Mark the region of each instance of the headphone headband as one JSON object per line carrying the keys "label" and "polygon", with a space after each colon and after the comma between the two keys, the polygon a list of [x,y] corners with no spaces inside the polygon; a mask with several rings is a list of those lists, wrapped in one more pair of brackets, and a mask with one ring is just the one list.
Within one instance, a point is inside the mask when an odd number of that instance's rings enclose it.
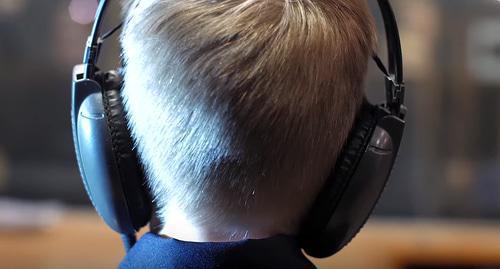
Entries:
{"label": "headphone headband", "polygon": [[405,89],[404,83],[403,62],[402,51],[398,26],[393,10],[388,0],[377,0],[384,22],[384,24],[386,35],[388,58],[388,71],[386,75],[386,103],[391,112],[403,118],[404,118],[407,109],[404,107]]}
{"label": "headphone headband", "polygon": [[83,64],[87,66],[84,71],[84,78],[93,78],[95,69],[96,63],[98,59],[100,48],[103,40],[99,37],[100,33],[101,24],[108,4],[108,0],[100,0],[96,13],[94,22],[91,33],[87,41],[85,52],[83,60]]}
{"label": "headphone headband", "polygon": [[[399,31],[396,19],[392,8],[388,0],[377,0],[384,22],[387,43],[388,61],[388,70],[383,69],[386,76],[386,105],[392,113],[404,119],[406,109],[404,106],[405,91],[404,80],[402,52]],[[83,62],[86,66],[84,74],[84,78],[92,78],[94,75],[95,68],[103,38],[100,37],[100,30],[105,12],[109,2],[106,0],[100,0],[93,25],[91,34],[88,39]],[[378,61],[378,56],[375,60],[378,66],[383,66],[382,62]],[[121,26],[121,24],[114,29],[109,33],[111,34]]]}
{"label": "headphone headband", "polygon": [[394,76],[394,81],[398,84],[402,84],[404,80],[403,73],[403,67],[402,52],[398,27],[394,13],[392,8],[388,1],[389,0],[377,0],[384,20],[386,35],[388,51],[389,69],[389,74]]}

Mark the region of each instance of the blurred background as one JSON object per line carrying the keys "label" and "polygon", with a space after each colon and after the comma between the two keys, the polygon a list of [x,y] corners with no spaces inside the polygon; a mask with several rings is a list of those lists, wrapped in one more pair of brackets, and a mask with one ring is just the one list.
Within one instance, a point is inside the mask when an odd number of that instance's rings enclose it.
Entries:
{"label": "blurred background", "polygon": [[[424,269],[439,268],[500,268],[500,0],[392,0],[400,25],[405,61],[409,114],[407,130],[398,162],[389,185],[370,222],[352,244],[339,254],[329,259],[315,261],[320,268],[420,268]],[[96,216],[85,194],[76,166],[71,135],[69,108],[72,66],[81,62],[84,46],[97,5],[94,0],[0,0],[0,259],[2,268],[115,268],[123,255],[119,239]],[[382,77],[375,65],[371,64],[366,87],[371,100],[381,100]],[[104,69],[118,66],[119,47],[117,41],[109,41],[100,59]],[[119,5],[114,3],[107,19],[109,28],[118,23],[121,15]],[[384,55],[384,33],[380,30],[380,55]],[[370,1],[380,28],[382,24],[374,1]]]}

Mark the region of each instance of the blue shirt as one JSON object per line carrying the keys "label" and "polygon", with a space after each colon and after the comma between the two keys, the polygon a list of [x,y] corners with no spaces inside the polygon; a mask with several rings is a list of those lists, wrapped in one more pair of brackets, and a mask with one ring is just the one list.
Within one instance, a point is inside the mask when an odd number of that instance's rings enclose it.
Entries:
{"label": "blue shirt", "polygon": [[235,242],[213,243],[199,243],[185,242],[173,239],[165,238],[149,233],[143,236],[129,252],[118,269],[168,269],[172,268],[179,269],[215,269],[236,268],[240,269],[269,268],[306,269],[315,269],[314,265],[303,255],[297,242],[293,237],[283,236],[276,236],[268,239],[256,240],[247,240]]}

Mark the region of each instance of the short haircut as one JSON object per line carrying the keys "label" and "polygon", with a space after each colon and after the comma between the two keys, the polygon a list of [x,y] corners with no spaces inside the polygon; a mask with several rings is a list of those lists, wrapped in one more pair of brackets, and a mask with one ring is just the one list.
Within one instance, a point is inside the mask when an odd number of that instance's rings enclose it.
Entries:
{"label": "short haircut", "polygon": [[125,27],[121,38],[125,63],[125,79],[123,95],[130,126],[161,220],[163,209],[172,204],[191,215],[191,221],[201,224],[221,225],[247,222],[258,223],[264,227],[279,226],[282,232],[289,232],[295,229],[310,206],[329,173],[350,131],[364,96],[362,88],[368,60],[376,44],[372,19],[365,0],[141,0],[127,3]]}

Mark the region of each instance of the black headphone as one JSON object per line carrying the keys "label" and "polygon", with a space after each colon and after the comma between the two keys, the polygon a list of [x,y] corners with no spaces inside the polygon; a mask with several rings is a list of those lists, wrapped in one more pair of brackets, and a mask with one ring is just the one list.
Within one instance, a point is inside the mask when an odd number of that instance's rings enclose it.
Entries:
{"label": "black headphone", "polygon": [[[376,55],[373,58],[386,77],[386,102],[380,105],[373,105],[365,101],[349,137],[331,173],[303,225],[299,234],[300,246],[310,255],[316,257],[327,257],[337,252],[350,242],[367,220],[378,200],[387,182],[399,149],[405,124],[403,65],[399,33],[395,17],[388,0],[377,0],[384,20],[387,38],[389,69],[385,68],[382,62]],[[100,48],[104,40],[120,28],[121,24],[102,36],[100,30],[104,12],[109,1],[100,0],[92,32],[87,42],[83,64],[75,66],[73,73],[72,102],[71,114],[74,144],[79,168],[87,192],[98,213],[111,228],[122,235],[127,251],[135,242],[135,233],[150,221],[152,210],[152,200],[147,189],[142,168],[140,164],[130,135],[120,94],[122,84],[121,75],[117,71],[101,72],[96,65]]]}

